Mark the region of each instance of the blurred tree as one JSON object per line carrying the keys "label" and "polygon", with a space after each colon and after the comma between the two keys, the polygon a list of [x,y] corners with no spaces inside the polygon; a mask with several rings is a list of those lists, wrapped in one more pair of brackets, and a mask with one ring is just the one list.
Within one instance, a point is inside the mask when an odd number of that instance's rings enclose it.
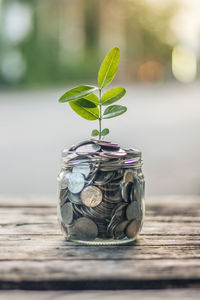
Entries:
{"label": "blurred tree", "polygon": [[[176,2],[169,5],[155,6],[148,1],[124,0],[78,0],[69,1],[63,0],[56,1],[52,0],[35,1],[27,0],[14,0],[10,1],[2,0],[0,4],[0,80],[0,84],[14,86],[22,85],[26,86],[66,84],[75,81],[96,80],[95,76],[100,62],[105,54],[111,47],[120,46],[122,57],[119,72],[120,80],[129,81],[148,81],[166,79],[170,69],[172,45],[171,41],[172,33],[170,27],[171,20],[178,9]],[[11,32],[18,33],[18,41],[14,36]]]}

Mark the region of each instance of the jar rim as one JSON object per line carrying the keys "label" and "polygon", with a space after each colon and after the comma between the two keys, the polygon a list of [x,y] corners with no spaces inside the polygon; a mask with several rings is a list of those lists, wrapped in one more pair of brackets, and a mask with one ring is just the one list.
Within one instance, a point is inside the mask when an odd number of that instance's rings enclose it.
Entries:
{"label": "jar rim", "polygon": [[123,168],[132,168],[136,169],[141,168],[142,164],[141,151],[137,149],[120,149],[125,152],[118,152],[113,153],[112,151],[97,151],[94,153],[77,154],[76,150],[72,150],[65,148],[64,148],[62,152],[61,159],[61,164],[63,168],[68,168],[73,167],[76,165],[92,164],[97,166],[106,171]]}

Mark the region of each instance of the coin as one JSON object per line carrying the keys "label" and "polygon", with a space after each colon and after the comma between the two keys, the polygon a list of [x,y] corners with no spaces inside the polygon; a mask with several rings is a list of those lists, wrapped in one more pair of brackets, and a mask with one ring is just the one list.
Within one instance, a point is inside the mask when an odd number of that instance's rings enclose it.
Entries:
{"label": "coin", "polygon": [[122,197],[125,202],[130,202],[130,196],[131,190],[133,183],[131,182],[123,182],[121,185],[121,189]]}
{"label": "coin", "polygon": [[59,194],[60,203],[61,207],[67,200],[68,194],[68,189],[67,188],[65,189],[60,189],[60,196]]}
{"label": "coin", "polygon": [[108,143],[103,143],[105,144],[102,143],[98,145],[101,145],[101,149],[104,151],[115,151],[120,149],[119,145],[118,144]]}
{"label": "coin", "polygon": [[66,203],[62,206],[61,211],[62,222],[67,225],[72,223],[73,219],[73,209],[72,204],[68,202],[69,203]]}
{"label": "coin", "polygon": [[102,148],[98,145],[93,143],[88,143],[88,144],[81,146],[76,149],[76,153],[79,155],[85,155],[94,153],[100,150]]}
{"label": "coin", "polygon": [[127,226],[125,232],[125,233],[128,238],[132,238],[136,237],[137,233],[138,233],[141,225],[141,222],[136,220],[132,220]]}
{"label": "coin", "polygon": [[86,140],[84,141],[83,141],[77,144],[73,147],[73,150],[76,150],[78,147],[89,144],[94,141],[92,140]]}
{"label": "coin", "polygon": [[123,178],[124,183],[125,182],[134,182],[134,171],[132,169],[129,169],[125,170]]}
{"label": "coin", "polygon": [[95,207],[99,205],[101,203],[102,199],[102,194],[101,190],[97,187],[92,185],[88,185],[90,186],[85,187],[83,191],[81,193],[81,197],[82,203],[89,207]]}
{"label": "coin", "polygon": [[95,221],[96,226],[97,224],[98,232],[98,237],[102,238],[106,238],[108,237],[107,234],[107,228],[108,224],[107,222],[99,221]]}
{"label": "coin", "polygon": [[127,226],[129,222],[130,221],[124,220],[126,221],[123,221],[117,224],[118,225],[114,228],[113,233],[115,238],[120,239],[124,238],[125,236],[125,231]]}
{"label": "coin", "polygon": [[130,196],[132,202],[133,201],[140,201],[141,197],[141,191],[140,180],[139,182],[138,178],[135,177],[134,183],[132,188]]}
{"label": "coin", "polygon": [[126,203],[120,203],[116,206],[115,207],[112,213],[114,215],[117,220],[122,221],[124,218],[125,220],[126,215],[126,211],[127,205]]}
{"label": "coin", "polygon": [[68,194],[68,198],[70,201],[71,202],[75,204],[82,204],[80,197],[80,193],[75,194],[70,192],[69,190]]}
{"label": "coin", "polygon": [[113,172],[108,172],[98,171],[97,175],[96,176],[94,184],[99,185],[103,185],[109,182],[114,175]]}
{"label": "coin", "polygon": [[138,202],[136,201],[134,201],[130,203],[127,208],[126,213],[127,219],[130,220],[135,219],[139,217],[138,204]]}
{"label": "coin", "polygon": [[112,191],[107,191],[104,193],[104,197],[106,200],[107,201],[113,203],[117,203],[121,201],[122,201],[121,193],[119,188],[117,188],[114,192]]}
{"label": "coin", "polygon": [[93,240],[97,237],[98,233],[98,229],[95,223],[90,219],[86,217],[82,217],[74,221],[74,223],[73,226],[68,229],[71,238],[77,240]]}
{"label": "coin", "polygon": [[121,149],[120,149],[116,151],[109,151],[107,150],[102,152],[102,155],[108,157],[121,157],[126,156],[127,153],[125,153],[127,152]]}
{"label": "coin", "polygon": [[78,193],[81,192],[85,184],[85,180],[83,175],[80,173],[70,173],[68,179],[68,187],[70,191],[70,192],[74,193]]}
{"label": "coin", "polygon": [[131,156],[141,156],[141,151],[137,149],[126,149],[127,154],[131,154]]}
{"label": "coin", "polygon": [[72,170],[72,173],[80,173],[84,175],[85,175],[86,179],[87,177],[90,173],[90,164],[85,162],[86,163],[81,163],[74,166]]}
{"label": "coin", "polygon": [[66,149],[64,149],[62,154],[63,156],[63,158],[62,158],[65,163],[66,161],[66,163],[72,160],[74,160],[78,158],[78,156],[75,152],[71,153]]}
{"label": "coin", "polygon": [[66,171],[61,171],[57,178],[60,188],[60,189],[64,189],[67,188],[69,179],[69,176],[70,172]]}

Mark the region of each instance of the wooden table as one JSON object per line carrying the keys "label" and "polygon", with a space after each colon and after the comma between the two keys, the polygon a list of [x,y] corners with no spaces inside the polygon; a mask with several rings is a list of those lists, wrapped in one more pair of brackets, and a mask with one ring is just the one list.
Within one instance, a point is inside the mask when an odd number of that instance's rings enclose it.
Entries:
{"label": "wooden table", "polygon": [[56,208],[56,199],[51,197],[6,197],[0,196],[0,224],[1,228],[0,235],[0,299],[27,299],[78,299],[99,299],[103,297],[107,299],[162,299],[169,296],[173,299],[200,299],[200,241],[199,237],[200,231],[200,198],[193,196],[165,196],[147,199],[145,223],[141,234],[136,243],[128,246],[79,246],[65,241],[57,225]]}

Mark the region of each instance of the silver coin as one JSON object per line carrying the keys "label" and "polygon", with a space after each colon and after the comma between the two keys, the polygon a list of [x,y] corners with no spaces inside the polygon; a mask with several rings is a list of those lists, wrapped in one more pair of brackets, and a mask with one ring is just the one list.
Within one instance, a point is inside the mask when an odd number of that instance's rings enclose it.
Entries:
{"label": "silver coin", "polygon": [[127,154],[129,154],[135,157],[136,156],[141,156],[141,151],[137,149],[126,149],[125,152],[126,150]]}
{"label": "silver coin", "polygon": [[113,217],[107,227],[107,232],[110,237],[113,237],[114,235],[114,231],[119,222],[120,221],[118,221]]}
{"label": "silver coin", "polygon": [[140,202],[141,200],[141,186],[140,181],[136,178],[135,178],[131,192],[130,196],[131,200],[132,201],[136,201]]}
{"label": "silver coin", "polygon": [[82,204],[82,202],[80,198],[80,193],[76,194],[74,194],[69,191],[68,194],[68,198],[70,201],[71,202],[75,204],[80,204],[78,205]]}
{"label": "silver coin", "polygon": [[93,141],[91,138],[90,140],[86,140],[81,142],[77,144],[73,147],[73,150],[75,150],[79,147],[85,145],[93,143]]}
{"label": "silver coin", "polygon": [[115,173],[113,179],[114,181],[119,180],[120,181],[123,176],[123,174],[124,174],[122,169],[118,169]]}
{"label": "silver coin", "polygon": [[59,194],[60,204],[61,206],[67,201],[68,193],[69,192],[67,188],[65,189],[60,189],[60,196]]}
{"label": "silver coin", "polygon": [[88,143],[88,144],[81,146],[76,149],[76,153],[79,155],[85,155],[94,153],[100,150],[102,148],[98,145],[93,143]]}
{"label": "silver coin", "polygon": [[86,163],[81,163],[74,166],[72,170],[72,173],[80,173],[84,175],[85,175],[86,179],[87,177],[90,173],[90,164],[85,162]]}
{"label": "silver coin", "polygon": [[132,169],[129,169],[125,170],[123,178],[124,183],[125,182],[134,182],[134,171]]}
{"label": "silver coin", "polygon": [[85,180],[83,175],[80,173],[70,173],[68,179],[68,185],[69,191],[76,194],[76,193],[80,193],[82,190],[85,184]]}
{"label": "silver coin", "polygon": [[95,221],[96,226],[97,224],[98,232],[98,237],[101,238],[106,238],[108,237],[107,232],[107,228],[108,224],[107,222],[99,221]]}
{"label": "silver coin", "polygon": [[88,185],[90,186],[85,187],[83,191],[81,193],[81,199],[83,204],[89,207],[95,207],[99,205],[102,201],[102,194],[101,190],[97,187],[92,185]]}
{"label": "silver coin", "polygon": [[112,213],[115,217],[117,220],[122,221],[124,219],[126,219],[126,212],[127,204],[125,203],[120,203],[116,206],[115,207]]}
{"label": "silver coin", "polygon": [[98,171],[96,175],[96,176],[94,184],[99,185],[103,185],[107,183],[113,178],[114,174],[113,172],[106,172]]}
{"label": "silver coin", "polygon": [[118,224],[114,229],[113,232],[114,237],[118,239],[121,239],[125,237],[125,231],[127,226],[129,222],[130,221],[125,220],[119,223]]}
{"label": "silver coin", "polygon": [[59,185],[60,189],[64,189],[67,188],[69,180],[69,176],[70,172],[68,171],[61,171],[57,178]]}
{"label": "silver coin", "polygon": [[72,204],[68,202],[69,203],[66,203],[62,206],[61,211],[62,222],[67,225],[71,224],[73,220],[73,209]]}
{"label": "silver coin", "polygon": [[62,157],[63,161],[67,163],[68,162],[72,160],[74,160],[78,158],[78,155],[74,152],[70,152],[66,149],[64,149],[62,153],[63,157],[63,159]]}
{"label": "silver coin", "polygon": [[126,215],[128,220],[131,220],[139,218],[138,203],[137,201],[135,201],[131,202],[128,206],[126,211]]}
{"label": "silver coin", "polygon": [[116,151],[120,149],[120,148],[118,144],[109,143],[102,145],[101,143],[101,149],[104,151]]}
{"label": "silver coin", "polygon": [[123,200],[128,203],[129,201],[130,203],[130,195],[132,188],[133,183],[131,182],[123,182],[121,185],[121,191]]}
{"label": "silver coin", "polygon": [[119,188],[120,187],[115,184],[112,184],[112,182],[109,182],[109,183],[105,185],[101,185],[101,190],[107,193],[109,192],[113,192],[113,193],[117,191]]}
{"label": "silver coin", "polygon": [[92,140],[93,142],[99,145],[103,148],[104,147],[116,149],[119,149],[120,147],[117,143],[113,143],[109,141],[103,140]]}
{"label": "silver coin", "polygon": [[104,194],[104,199],[108,202],[114,203],[118,203],[118,202],[122,201],[121,193],[119,188],[117,188],[114,192],[112,191],[106,191]]}
{"label": "silver coin", "polygon": [[73,226],[68,229],[70,234],[70,238],[72,239],[79,240],[93,240],[97,237],[98,233],[98,229],[96,224],[90,219],[86,217],[81,217],[74,222]]}
{"label": "silver coin", "polygon": [[125,232],[125,233],[128,238],[132,238],[136,237],[136,236],[139,231],[141,226],[141,222],[137,220],[132,220],[127,226]]}
{"label": "silver coin", "polygon": [[127,155],[126,151],[125,151],[121,149],[120,149],[116,151],[104,151],[101,153],[103,156],[110,157],[123,157]]}

